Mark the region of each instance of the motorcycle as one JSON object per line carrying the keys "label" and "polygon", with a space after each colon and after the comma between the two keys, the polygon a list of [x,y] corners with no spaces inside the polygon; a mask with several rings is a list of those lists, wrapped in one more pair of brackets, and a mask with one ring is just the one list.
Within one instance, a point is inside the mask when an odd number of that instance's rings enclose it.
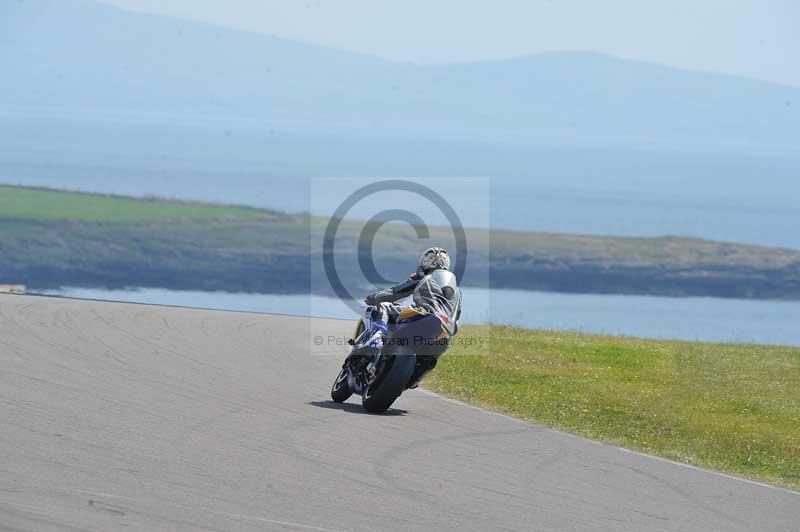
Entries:
{"label": "motorcycle", "polygon": [[[349,342],[352,348],[331,388],[331,398],[336,402],[344,402],[354,393],[362,395],[362,405],[367,411],[375,413],[385,412],[406,389],[416,387],[420,376],[427,369],[425,357],[418,357],[411,342],[398,341],[398,337],[391,334],[386,324],[373,318],[369,308],[365,313],[358,321],[352,338]],[[412,308],[402,310],[397,323],[408,323],[427,315],[423,310]]]}

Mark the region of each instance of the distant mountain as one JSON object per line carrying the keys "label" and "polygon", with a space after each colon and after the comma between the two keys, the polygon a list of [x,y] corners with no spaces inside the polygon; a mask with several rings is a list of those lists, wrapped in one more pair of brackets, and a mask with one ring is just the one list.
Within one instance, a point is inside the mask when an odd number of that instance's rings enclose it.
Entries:
{"label": "distant mountain", "polygon": [[100,111],[213,116],[254,121],[269,126],[291,127],[306,131],[376,132],[382,135],[527,142],[633,144],[648,145],[796,147],[800,132],[800,89],[735,77],[692,72],[583,52],[550,53],[516,59],[441,66],[424,66],[384,61],[377,58],[166,17],[135,13],[87,0],[5,0],[0,8],[0,106],[9,109],[52,108],[77,113]]}

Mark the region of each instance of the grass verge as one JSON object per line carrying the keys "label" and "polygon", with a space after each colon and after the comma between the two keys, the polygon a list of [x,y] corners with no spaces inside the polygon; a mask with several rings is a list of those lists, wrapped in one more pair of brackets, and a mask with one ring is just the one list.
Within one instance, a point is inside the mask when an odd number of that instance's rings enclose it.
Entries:
{"label": "grass verge", "polygon": [[800,348],[649,340],[489,326],[463,326],[461,335],[488,338],[489,349],[454,346],[425,381],[425,387],[458,399],[575,434],[683,462],[800,489]]}

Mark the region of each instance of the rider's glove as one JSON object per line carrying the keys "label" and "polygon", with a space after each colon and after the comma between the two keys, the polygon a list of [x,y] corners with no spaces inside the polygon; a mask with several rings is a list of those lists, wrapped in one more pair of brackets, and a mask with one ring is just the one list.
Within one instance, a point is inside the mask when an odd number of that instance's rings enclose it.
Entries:
{"label": "rider's glove", "polygon": [[367,305],[371,306],[375,306],[384,301],[388,301],[393,295],[393,291],[390,289],[386,289],[367,295],[364,301]]}

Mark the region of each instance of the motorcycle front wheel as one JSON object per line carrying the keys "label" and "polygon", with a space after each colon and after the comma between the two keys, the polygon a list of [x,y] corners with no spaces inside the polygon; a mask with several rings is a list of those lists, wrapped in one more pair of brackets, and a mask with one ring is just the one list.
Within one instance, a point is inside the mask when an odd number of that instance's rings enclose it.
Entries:
{"label": "motorcycle front wheel", "polygon": [[331,397],[333,401],[340,403],[345,401],[352,395],[353,391],[350,386],[349,379],[349,369],[345,367],[341,369],[341,370],[333,384],[331,390]]}

